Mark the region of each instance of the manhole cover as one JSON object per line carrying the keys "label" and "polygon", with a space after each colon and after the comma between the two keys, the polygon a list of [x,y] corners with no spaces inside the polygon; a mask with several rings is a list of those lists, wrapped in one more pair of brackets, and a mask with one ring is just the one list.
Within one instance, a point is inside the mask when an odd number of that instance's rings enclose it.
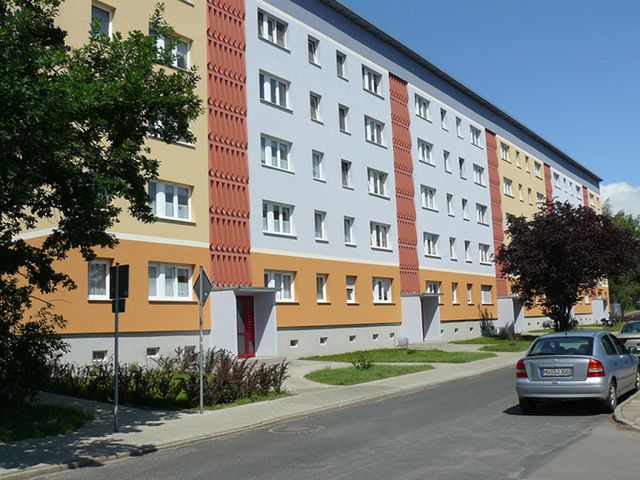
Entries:
{"label": "manhole cover", "polygon": [[325,427],[314,425],[284,425],[271,428],[269,432],[273,433],[288,434],[298,434],[315,432],[323,429]]}

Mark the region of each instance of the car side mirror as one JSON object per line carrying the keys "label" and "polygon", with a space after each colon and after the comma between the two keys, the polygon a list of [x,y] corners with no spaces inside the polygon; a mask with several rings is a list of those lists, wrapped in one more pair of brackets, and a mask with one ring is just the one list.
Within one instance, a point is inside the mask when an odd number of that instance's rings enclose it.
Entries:
{"label": "car side mirror", "polygon": [[637,348],[639,347],[633,346],[629,347],[628,346],[627,350],[630,354],[635,355],[640,355],[640,349]]}

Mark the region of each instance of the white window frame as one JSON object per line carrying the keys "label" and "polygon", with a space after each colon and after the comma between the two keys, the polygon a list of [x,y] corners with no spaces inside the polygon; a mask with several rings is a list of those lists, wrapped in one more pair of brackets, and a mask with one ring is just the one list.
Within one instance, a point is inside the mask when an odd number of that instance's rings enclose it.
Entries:
{"label": "white window frame", "polygon": [[[283,48],[287,49],[287,36],[288,24],[277,17],[271,14],[259,9],[257,17],[258,19],[258,37],[268,42]],[[282,32],[282,40],[281,42],[278,34],[280,29]]]}
{"label": "white window frame", "polygon": [[[269,288],[273,288],[277,290],[275,294],[276,303],[295,303],[295,272],[285,271],[265,270],[264,275],[265,283],[265,287]],[[288,296],[285,296],[285,278],[287,278],[289,283],[289,292]]]}
{"label": "white window frame", "polygon": [[448,113],[446,109],[442,108],[440,108],[440,120],[441,128],[446,131],[449,131],[448,127],[447,120]]}
{"label": "white window frame", "polygon": [[423,97],[415,93],[414,101],[415,105],[415,114],[419,117],[430,122],[431,122],[430,109],[430,101]]}
{"label": "white window frame", "polygon": [[[155,279],[149,275],[150,268],[155,268],[157,273],[155,280],[155,296],[148,290],[148,299],[151,301],[192,301],[192,280],[193,268],[191,265],[187,265],[168,263],[150,262],[148,265],[148,289],[151,287],[151,282]],[[179,283],[179,270],[186,270],[188,278],[186,288],[186,295],[178,295]],[[166,293],[167,275],[168,269],[174,269],[173,286],[174,294],[170,295]]]}
{"label": "white window frame", "polygon": [[364,90],[379,96],[382,96],[382,75],[369,67],[362,65],[362,82]]}
{"label": "white window frame", "polygon": [[364,116],[365,130],[365,140],[370,143],[380,146],[385,146],[384,137],[384,130],[385,124],[382,122],[366,115]]}
{"label": "white window frame", "polygon": [[423,239],[424,249],[426,257],[440,258],[439,247],[439,235],[434,233],[428,232],[424,232]]}
{"label": "white window frame", "polygon": [[[263,200],[263,233],[270,234],[290,236],[295,235],[294,230],[294,222],[293,218],[294,210],[294,206],[265,200]],[[287,223],[284,219],[286,211],[288,218],[288,232],[286,227]]]}
{"label": "white window frame", "polygon": [[450,237],[449,240],[449,252],[450,260],[457,261],[456,242],[456,238],[454,237]]}
{"label": "white window frame", "polygon": [[452,171],[450,163],[450,152],[446,150],[443,150],[443,157],[444,169],[446,173],[451,173]]}
{"label": "white window frame", "polygon": [[107,31],[106,35],[110,38],[112,37],[112,32],[113,12],[111,9],[105,8],[103,6],[92,3],[91,8],[91,21],[92,23],[94,18],[93,14],[93,10],[94,8],[108,14],[108,20]]}
{"label": "white window frame", "polygon": [[320,44],[320,40],[308,34],[308,44],[307,42],[308,50],[308,61],[312,64],[318,66],[320,65],[319,58]]}
{"label": "white window frame", "polygon": [[422,207],[426,209],[434,211],[438,211],[437,200],[437,189],[425,185],[421,185],[421,193]]}
{"label": "white window frame", "polygon": [[447,214],[452,217],[455,216],[453,194],[451,194],[447,193],[446,196]]}
{"label": "white window frame", "polygon": [[349,107],[339,103],[338,108],[339,130],[344,133],[350,133],[349,126]]}
{"label": "white window frame", "polygon": [[328,274],[316,274],[316,300],[318,304],[326,303],[330,303],[327,296],[327,292]]}
{"label": "white window frame", "polygon": [[316,241],[327,242],[326,219],[327,212],[323,211],[315,210],[314,213],[314,236]]}
{"label": "white window frame", "polygon": [[[92,301],[95,300],[109,300],[110,290],[110,269],[112,265],[112,261],[105,259],[95,259],[95,260],[88,262],[88,278],[87,288],[88,296],[88,300]],[[105,294],[99,294],[91,293],[91,269],[92,265],[105,265],[105,275],[104,279],[105,289]]]}
{"label": "white window frame", "polygon": [[374,277],[372,279],[372,285],[373,303],[375,304],[392,303],[392,278]]}
{"label": "white window frame", "polygon": [[346,291],[347,304],[357,304],[356,290],[357,276],[347,275],[345,279]]}
{"label": "white window frame", "polygon": [[343,218],[344,235],[344,239],[345,245],[352,246],[356,246],[355,231],[355,227],[354,229],[355,221],[355,217],[345,216]]}
{"label": "white window frame", "polygon": [[491,305],[493,304],[492,295],[492,286],[490,285],[481,285],[481,304],[484,305]]}
{"label": "white window frame", "polygon": [[456,305],[460,302],[458,302],[457,294],[458,286],[458,282],[453,282],[451,283],[452,295],[452,304]]}
{"label": "white window frame", "polygon": [[509,155],[510,147],[504,143],[501,142],[500,146],[501,158],[501,159],[505,161],[510,162]]}
{"label": "white window frame", "polygon": [[389,198],[387,185],[388,175],[387,173],[371,168],[367,168],[368,186],[368,190],[369,194],[378,196],[386,198]]}
{"label": "white window frame", "polygon": [[462,198],[461,201],[461,205],[463,220],[469,220],[468,204],[468,200],[464,198]]}
{"label": "white window frame", "polygon": [[465,239],[464,244],[464,253],[465,261],[470,263],[474,260],[472,260],[471,247],[471,241]]}
{"label": "white window frame", "polygon": [[460,178],[466,180],[467,176],[466,175],[466,161],[463,157],[459,157],[458,161],[459,169],[459,174]]}
{"label": "white window frame", "polygon": [[542,178],[542,165],[540,162],[534,161],[534,175],[539,178]]}
{"label": "white window frame", "polygon": [[290,82],[262,70],[259,73],[259,77],[260,97],[261,101],[270,105],[290,110],[289,105],[289,94]]}
{"label": "white window frame", "polygon": [[469,284],[469,282],[466,287],[467,293],[467,305],[473,305],[473,284]]}
{"label": "white window frame", "polygon": [[336,72],[338,77],[342,79],[347,80],[347,55],[343,52],[336,50]]}
{"label": "white window frame", "polygon": [[488,225],[487,218],[487,206],[482,204],[476,203],[476,215],[477,223],[480,224],[484,225]]}
{"label": "white window frame", "polygon": [[311,120],[317,122],[322,123],[321,104],[322,100],[322,96],[314,92],[310,92],[309,94],[310,116]]}
{"label": "white window frame", "polygon": [[370,221],[370,244],[372,249],[391,250],[390,245],[390,233],[391,225],[378,222]]}
{"label": "white window frame", "polygon": [[[266,134],[261,134],[261,162],[262,166],[289,172],[293,172],[293,164],[291,160],[291,153],[292,143]],[[274,159],[273,155],[274,144],[276,149],[276,155]],[[283,147],[287,157],[283,157]]]}
{"label": "white window frame", "polygon": [[426,284],[426,293],[434,295],[441,295],[441,282],[439,281],[427,281]]}
{"label": "white window frame", "polygon": [[341,178],[342,188],[353,189],[352,182],[352,177],[351,172],[352,166],[352,162],[349,161],[342,158],[341,163]]}
{"label": "white window frame", "polygon": [[314,150],[312,152],[312,176],[314,180],[319,181],[326,182],[324,170],[324,153]]}
{"label": "white window frame", "polygon": [[[174,68],[182,70],[189,70],[190,66],[190,51],[192,42],[186,38],[180,37],[172,37],[169,39],[162,34],[157,32],[151,32],[151,34],[155,39],[155,43],[157,51],[164,51],[168,43],[172,41],[176,43],[175,44],[171,52],[171,63],[168,65]],[[179,66],[179,58],[178,54],[179,50],[179,45],[184,45],[186,50],[184,57],[186,65],[184,66]]]}
{"label": "white window frame", "polygon": [[507,178],[508,177],[503,177],[503,190],[504,194],[510,197],[513,197],[512,184],[512,180]]}
{"label": "white window frame", "polygon": [[473,145],[481,148],[481,130],[476,127],[472,125],[470,125],[470,132],[471,144]]}
{"label": "white window frame", "polygon": [[418,160],[432,166],[435,166],[435,162],[433,161],[433,157],[432,153],[433,149],[433,144],[430,143],[419,138],[417,142],[418,154]]}
{"label": "white window frame", "polygon": [[462,129],[462,120],[461,118],[456,116],[456,120],[455,118],[456,124],[456,133],[458,137],[462,139],[463,138]]}
{"label": "white window frame", "polygon": [[481,186],[486,186],[484,171],[485,169],[479,165],[475,164],[473,164],[474,183]]}
{"label": "white window frame", "polygon": [[[175,221],[190,222],[192,219],[192,188],[188,186],[172,183],[155,180],[149,182],[149,195],[152,213],[156,218]],[[166,211],[168,203],[166,202],[168,190],[171,189],[173,215],[168,215]],[[179,190],[186,190],[187,201],[185,205],[180,203],[180,196],[185,196],[179,194]],[[186,207],[187,213],[186,217],[180,216],[180,207]]]}
{"label": "white window frame", "polygon": [[491,263],[490,245],[480,243],[478,244],[479,254],[479,263],[485,265],[490,265]]}

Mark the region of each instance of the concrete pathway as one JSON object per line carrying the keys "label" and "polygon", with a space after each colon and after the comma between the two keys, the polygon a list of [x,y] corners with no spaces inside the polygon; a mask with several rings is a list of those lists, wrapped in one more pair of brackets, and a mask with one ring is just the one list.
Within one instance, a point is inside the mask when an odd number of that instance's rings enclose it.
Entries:
{"label": "concrete pathway", "polygon": [[121,409],[121,432],[112,434],[111,405],[48,394],[42,397],[44,402],[76,405],[93,413],[95,420],[73,434],[47,437],[22,441],[0,446],[0,479],[25,477],[86,465],[98,465],[109,459],[146,453],[252,428],[375,399],[397,395],[454,380],[469,377],[514,365],[522,353],[500,353],[495,357],[464,364],[432,364],[435,368],[431,370],[357,385],[337,387],[311,382],[303,378],[306,373],[334,363],[298,360],[292,361],[289,372],[291,376],[285,385],[294,395],[276,400],[255,403],[222,410],[206,411],[203,416],[193,412],[145,410],[125,407]]}
{"label": "concrete pathway", "polygon": [[615,420],[624,425],[635,430],[640,431],[640,392],[636,392],[627,400],[617,407],[614,416]]}

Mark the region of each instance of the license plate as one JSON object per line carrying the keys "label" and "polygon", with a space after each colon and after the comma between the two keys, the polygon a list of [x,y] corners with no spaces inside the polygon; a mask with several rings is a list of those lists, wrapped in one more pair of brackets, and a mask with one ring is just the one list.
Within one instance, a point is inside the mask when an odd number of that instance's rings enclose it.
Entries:
{"label": "license plate", "polygon": [[541,377],[568,377],[572,376],[572,368],[541,368],[540,373]]}

